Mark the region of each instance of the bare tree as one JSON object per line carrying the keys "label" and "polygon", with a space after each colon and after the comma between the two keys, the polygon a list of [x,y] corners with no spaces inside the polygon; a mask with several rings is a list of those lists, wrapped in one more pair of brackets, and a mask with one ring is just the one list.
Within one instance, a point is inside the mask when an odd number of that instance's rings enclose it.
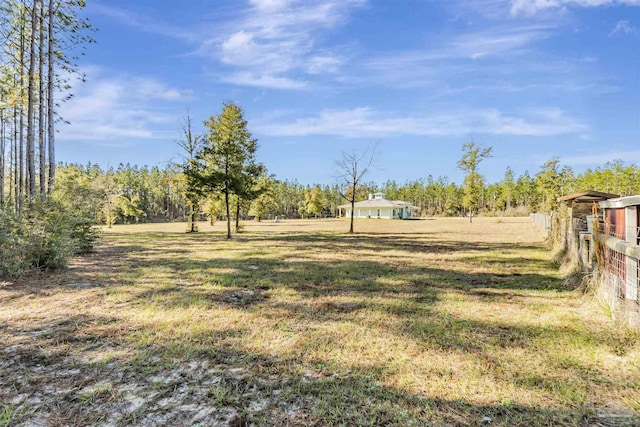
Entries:
{"label": "bare tree", "polygon": [[188,112],[183,127],[183,139],[177,141],[178,146],[183,150],[183,163],[179,165],[182,168],[186,186],[185,193],[188,204],[190,208],[189,223],[189,232],[197,232],[197,218],[199,211],[199,206],[202,195],[197,182],[198,168],[197,156],[202,148],[203,138],[201,135],[194,135],[192,131],[191,119]]}
{"label": "bare tree", "polygon": [[338,179],[342,181],[339,187],[340,191],[340,195],[351,203],[351,212],[349,233],[354,233],[354,211],[357,189],[360,184],[372,165],[375,155],[376,149],[375,145],[367,148],[363,153],[359,154],[354,151],[348,153],[343,151],[341,159],[335,162],[339,172]]}

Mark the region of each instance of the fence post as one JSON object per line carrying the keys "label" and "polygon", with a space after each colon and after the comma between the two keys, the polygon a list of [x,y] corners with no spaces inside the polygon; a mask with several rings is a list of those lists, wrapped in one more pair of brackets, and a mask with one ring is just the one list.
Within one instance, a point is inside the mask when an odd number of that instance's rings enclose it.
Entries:
{"label": "fence post", "polygon": [[540,230],[545,236],[547,239],[551,235],[551,231],[552,225],[551,220],[551,216],[547,214],[539,213],[530,213],[530,219],[538,226]]}
{"label": "fence post", "polygon": [[[638,259],[633,258],[630,256],[626,256],[625,277],[626,275],[626,293],[625,297],[627,300],[638,301]],[[630,206],[625,208],[625,240],[632,245],[638,245],[637,222],[637,206]]]}

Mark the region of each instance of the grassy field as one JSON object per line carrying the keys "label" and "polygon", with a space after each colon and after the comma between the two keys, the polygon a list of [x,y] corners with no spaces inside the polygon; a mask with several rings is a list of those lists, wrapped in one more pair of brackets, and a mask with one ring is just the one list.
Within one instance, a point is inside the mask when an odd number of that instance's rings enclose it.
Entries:
{"label": "grassy field", "polygon": [[68,270],[0,284],[0,425],[122,425],[221,426],[270,425],[279,426],[566,425],[640,425],[640,347],[638,334],[610,322],[605,309],[588,296],[566,288],[536,228],[525,218],[475,218],[473,224],[458,218],[411,221],[357,220],[357,235],[347,235],[348,223],[342,219],[245,223],[245,233],[228,242],[223,236],[224,224],[201,224],[199,234],[185,234],[186,224],[119,225],[107,231],[95,253],[74,260]]}

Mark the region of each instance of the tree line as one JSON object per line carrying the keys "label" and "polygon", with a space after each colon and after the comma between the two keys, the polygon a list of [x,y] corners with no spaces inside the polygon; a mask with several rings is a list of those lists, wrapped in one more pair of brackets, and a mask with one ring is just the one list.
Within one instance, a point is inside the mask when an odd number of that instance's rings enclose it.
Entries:
{"label": "tree line", "polygon": [[[57,183],[61,192],[69,197],[79,193],[97,223],[105,224],[172,221],[189,221],[192,210],[197,220],[254,219],[334,217],[339,215],[339,206],[347,203],[339,184],[303,184],[295,180],[279,180],[262,170],[256,175],[252,185],[260,189],[255,197],[247,198],[229,192],[229,213],[227,215],[224,192],[216,190],[198,196],[193,211],[186,176],[181,165],[169,164],[164,167],[140,167],[128,164],[104,169],[95,164],[69,164],[59,166]],[[577,174],[554,158],[547,162],[533,175],[526,171],[517,177],[509,166],[499,182],[474,184],[477,207],[474,214],[489,215],[525,215],[534,211],[550,211],[556,207],[558,196],[587,189],[623,195],[640,194],[640,168],[634,164],[628,165],[619,160]],[[377,183],[372,181],[360,183],[356,191],[356,200],[365,200],[370,193],[383,192],[388,199],[406,201],[419,208],[422,216],[456,216],[466,212],[464,183],[460,185],[450,181],[446,176],[435,177],[430,176],[400,183],[393,180]]]}

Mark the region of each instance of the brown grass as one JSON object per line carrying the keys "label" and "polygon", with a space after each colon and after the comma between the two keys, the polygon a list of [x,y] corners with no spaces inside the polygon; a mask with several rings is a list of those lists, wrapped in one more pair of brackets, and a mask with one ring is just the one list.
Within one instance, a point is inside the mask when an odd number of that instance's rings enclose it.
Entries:
{"label": "brown grass", "polygon": [[639,421],[640,349],[637,334],[613,324],[588,297],[567,289],[533,225],[523,218],[474,218],[474,224],[458,218],[411,221],[361,220],[356,222],[357,235],[344,234],[349,224],[343,220],[293,220],[245,224],[246,232],[229,241],[223,238],[224,224],[201,224],[199,234],[186,234],[186,224],[148,224],[110,228],[96,253],[75,260],[69,270],[0,285],[0,331],[3,337],[0,349],[0,425],[126,425],[508,425],[580,425],[619,422],[631,425]]}

